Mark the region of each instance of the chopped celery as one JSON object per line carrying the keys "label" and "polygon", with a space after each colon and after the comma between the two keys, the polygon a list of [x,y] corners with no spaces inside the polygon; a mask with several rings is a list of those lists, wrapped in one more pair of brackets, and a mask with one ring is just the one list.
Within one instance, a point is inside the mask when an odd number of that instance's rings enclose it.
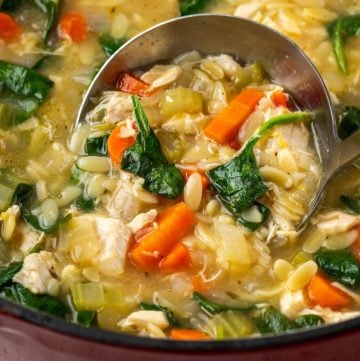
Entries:
{"label": "chopped celery", "polygon": [[102,307],[106,304],[104,290],[102,284],[93,282],[91,283],[77,283],[71,285],[71,293],[74,304],[77,310],[96,311]]}
{"label": "chopped celery", "polygon": [[77,313],[76,322],[81,325],[85,327],[90,327],[92,324],[96,316],[96,312],[94,311],[88,311],[82,310]]}
{"label": "chopped celery", "polygon": [[252,83],[259,84],[263,83],[267,76],[265,71],[263,67],[258,63],[254,63],[241,69],[235,77],[234,82],[230,90],[231,93],[237,93],[243,88]]}
{"label": "chopped celery", "polygon": [[233,311],[225,311],[227,312],[222,312],[214,316],[214,317],[207,326],[207,328],[211,334],[212,334],[218,339],[234,338],[243,337],[251,334],[253,330],[253,326],[249,320],[239,312]]}
{"label": "chopped celery", "polygon": [[202,95],[188,88],[178,87],[178,88],[167,90],[164,94],[163,98],[161,102],[161,110],[163,115],[168,118],[178,113],[198,113],[202,112],[203,106],[203,102]]}
{"label": "chopped celery", "polygon": [[161,144],[162,150],[168,162],[173,163],[178,163],[181,159],[184,153],[184,146],[182,141],[180,137],[177,133],[173,133],[167,132],[163,130],[159,130],[156,135],[159,140]]}
{"label": "chopped celery", "polygon": [[297,267],[302,264],[312,259],[311,258],[309,255],[302,251],[301,251],[297,253],[292,260],[291,263],[294,267]]}

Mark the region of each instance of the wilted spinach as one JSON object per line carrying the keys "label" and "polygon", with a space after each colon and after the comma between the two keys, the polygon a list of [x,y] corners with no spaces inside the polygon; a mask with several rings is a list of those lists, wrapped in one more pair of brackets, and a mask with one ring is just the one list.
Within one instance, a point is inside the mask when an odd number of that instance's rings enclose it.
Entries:
{"label": "wilted spinach", "polygon": [[24,262],[15,262],[4,268],[0,268],[0,288],[1,288],[9,284],[12,280],[15,275],[21,270],[23,263]]}
{"label": "wilted spinach", "polygon": [[106,56],[109,57],[115,53],[127,40],[123,38],[119,39],[114,39],[111,35],[107,34],[103,34],[99,39],[99,42]]}
{"label": "wilted spinach", "polygon": [[138,132],[135,144],[124,152],[121,164],[121,168],[144,178],[144,182],[143,187],[150,192],[156,194],[172,199],[176,198],[183,192],[184,182],[180,171],[173,165],[168,163],[161,149],[160,143],[150,126],[147,118],[137,97],[133,96],[132,98],[136,123],[138,128]]}
{"label": "wilted spinach", "polygon": [[178,327],[182,324],[181,323],[176,317],[173,311],[172,312],[169,308],[161,306],[154,304],[147,303],[141,302],[139,305],[142,310],[147,310],[162,311],[165,313],[169,323],[171,326]]}
{"label": "wilted spinach", "polygon": [[358,107],[352,106],[346,106],[340,116],[340,123],[338,129],[339,138],[344,139],[348,137],[360,128],[360,110]]}
{"label": "wilted spinach", "polygon": [[357,200],[342,195],[340,198],[341,202],[344,204],[345,208],[346,211],[352,214],[359,215],[360,215],[360,206]]}
{"label": "wilted spinach", "polygon": [[194,14],[199,13],[204,10],[207,5],[209,5],[212,0],[180,0],[180,12],[182,16],[190,15]]}

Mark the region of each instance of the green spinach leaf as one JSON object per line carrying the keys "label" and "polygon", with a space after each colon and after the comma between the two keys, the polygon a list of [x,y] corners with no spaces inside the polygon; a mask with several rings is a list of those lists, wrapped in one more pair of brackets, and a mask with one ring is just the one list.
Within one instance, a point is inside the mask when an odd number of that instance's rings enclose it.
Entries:
{"label": "green spinach leaf", "polygon": [[60,9],[60,0],[33,0],[35,4],[42,12],[46,14],[47,18],[47,19],[44,31],[44,37],[46,43],[49,39],[49,37],[56,24],[57,19]]}
{"label": "green spinach leaf", "polygon": [[278,125],[285,124],[313,119],[313,114],[308,112],[296,112],[288,114],[282,115],[273,118],[268,121],[259,128],[248,141],[243,149],[242,153],[231,160],[227,163],[211,170],[207,172],[210,181],[218,193],[220,199],[224,205],[235,217],[239,217],[241,212],[253,206],[257,199],[267,192],[267,188],[263,181],[257,166],[255,157],[253,151],[255,145],[268,131]]}
{"label": "green spinach leaf", "polygon": [[297,327],[300,328],[306,328],[318,326],[319,326],[325,323],[324,322],[323,318],[317,315],[312,314],[308,314],[308,315],[299,316],[294,320]]}
{"label": "green spinach leaf", "polygon": [[53,82],[45,77],[39,74],[33,70],[20,65],[8,63],[0,60],[0,102],[5,108],[6,116],[2,116],[2,121],[1,126],[8,127],[19,124],[33,115],[35,115],[40,106],[45,100],[53,86]]}
{"label": "green spinach leaf", "polygon": [[96,315],[96,313],[95,311],[91,311],[81,310],[82,311],[77,311],[76,322],[81,325],[85,327],[90,327],[93,323],[95,319]]}
{"label": "green spinach leaf", "polygon": [[348,65],[345,52],[345,46],[347,41],[352,37],[360,34],[360,15],[349,15],[347,16],[343,16],[339,18],[328,26],[328,33],[330,37],[332,44],[333,50],[339,67],[342,72],[346,74],[348,73]]}
{"label": "green spinach leaf", "polygon": [[151,192],[172,199],[176,198],[183,192],[184,182],[180,171],[173,165],[168,163],[161,149],[160,143],[150,126],[147,118],[141,106],[139,98],[132,96],[135,117],[138,128],[138,132],[136,141],[134,145],[126,150],[122,158],[121,168],[144,178],[143,188]]}
{"label": "green spinach leaf", "polygon": [[360,206],[357,200],[342,195],[340,198],[341,202],[344,204],[345,208],[345,210],[349,213],[357,215],[360,215]]}
{"label": "green spinach leaf", "polygon": [[338,129],[339,138],[344,139],[348,137],[360,128],[360,110],[358,107],[352,106],[348,106],[344,108],[344,110],[340,116],[340,123]]}
{"label": "green spinach leaf", "polygon": [[99,39],[99,42],[106,56],[109,57],[115,53],[127,40],[123,38],[119,39],[114,39],[111,35],[107,34],[103,34]]}
{"label": "green spinach leaf", "polygon": [[109,135],[105,135],[105,136],[91,138],[87,138],[85,145],[85,154],[93,156],[95,155],[102,156],[106,156],[107,154],[107,141],[109,137]]}
{"label": "green spinach leaf", "polygon": [[192,299],[199,305],[201,309],[209,314],[216,314],[225,311],[231,311],[248,312],[253,310],[257,308],[257,306],[255,305],[226,305],[217,303],[207,298],[198,292],[194,292],[192,295]]}
{"label": "green spinach leaf", "polygon": [[64,318],[69,311],[67,305],[57,298],[49,295],[40,295],[34,294],[29,290],[20,284],[14,284],[12,292],[14,299],[18,300],[19,303],[24,306],[41,311],[48,314]]}
{"label": "green spinach leaf", "polygon": [[1,7],[0,7],[2,11],[12,11],[14,10],[21,4],[22,0],[6,0],[4,1],[3,2]]}
{"label": "green spinach leaf", "polygon": [[23,263],[24,262],[16,262],[11,264],[5,268],[0,269],[0,288],[1,288],[9,284],[12,280],[15,275],[21,270]]}
{"label": "green spinach leaf", "polygon": [[315,257],[316,262],[321,270],[328,276],[332,279],[348,287],[355,288],[360,288],[360,264],[357,260],[352,254],[350,250],[342,250],[330,251],[322,249],[318,251]]}
{"label": "green spinach leaf", "polygon": [[179,327],[181,326],[181,322],[177,319],[173,311],[172,312],[169,308],[161,306],[154,304],[141,302],[139,305],[142,310],[147,310],[162,311],[166,314],[168,321],[170,325],[175,327]]}
{"label": "green spinach leaf", "polygon": [[74,204],[76,208],[83,212],[88,213],[94,210],[95,206],[95,203],[93,199],[89,197],[87,197],[84,193],[78,197],[75,201]]}
{"label": "green spinach leaf", "polygon": [[180,12],[182,16],[190,15],[202,12],[204,10],[207,5],[209,5],[212,0],[180,0]]}

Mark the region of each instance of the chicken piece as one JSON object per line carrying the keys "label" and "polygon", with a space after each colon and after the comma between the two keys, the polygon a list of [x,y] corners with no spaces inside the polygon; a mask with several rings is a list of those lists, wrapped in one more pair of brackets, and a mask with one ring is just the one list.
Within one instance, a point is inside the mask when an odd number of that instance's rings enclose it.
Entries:
{"label": "chicken piece", "polygon": [[128,222],[128,226],[132,231],[134,233],[138,232],[138,231],[154,222],[155,218],[156,218],[158,213],[155,209],[153,209],[145,213],[142,213],[138,215],[129,223]]}
{"label": "chicken piece", "polygon": [[134,331],[143,336],[158,337],[166,337],[162,330],[166,329],[169,325],[165,312],[161,311],[155,311],[144,310],[131,313],[126,319],[122,320],[117,325],[124,330],[130,331]]}
{"label": "chicken piece", "polygon": [[280,306],[281,312],[290,318],[294,318],[302,311],[307,307],[305,299],[302,290],[293,291],[287,290],[286,289],[281,296],[280,301]]}
{"label": "chicken piece", "polygon": [[360,311],[335,311],[329,308],[324,308],[320,306],[316,306],[312,309],[304,309],[300,314],[300,316],[303,315],[313,314],[321,317],[324,319],[325,323],[336,323],[350,319],[354,318],[360,315]]}
{"label": "chicken piece", "polygon": [[57,263],[53,253],[45,251],[41,251],[40,253],[34,253],[27,256],[24,260],[23,266],[19,273],[17,273],[13,279],[13,281],[21,284],[28,289],[33,293],[37,294],[41,294],[48,293],[48,288],[53,279],[57,280],[56,279],[56,273]]}
{"label": "chicken piece", "polygon": [[131,234],[131,229],[124,224],[121,220],[99,216],[95,216],[95,224],[96,230],[102,244],[102,248],[99,255],[97,266],[102,273],[108,276],[117,277],[121,275],[124,270],[128,246]]}
{"label": "chicken piece", "polygon": [[360,216],[352,215],[346,213],[342,211],[333,211],[325,214],[321,214],[316,218],[315,223],[317,223],[317,227],[325,233],[327,237],[330,236],[349,231],[351,229],[360,224]]}
{"label": "chicken piece", "polygon": [[16,228],[14,235],[14,239],[20,244],[19,249],[24,255],[28,255],[34,247],[40,243],[41,243],[44,238],[44,233],[36,231],[23,222],[18,222]]}

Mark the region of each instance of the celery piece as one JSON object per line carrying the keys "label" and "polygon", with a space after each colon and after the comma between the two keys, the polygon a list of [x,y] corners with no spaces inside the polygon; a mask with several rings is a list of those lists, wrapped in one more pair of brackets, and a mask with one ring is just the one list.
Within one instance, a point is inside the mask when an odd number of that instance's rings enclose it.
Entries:
{"label": "celery piece", "polygon": [[159,140],[161,144],[161,148],[166,158],[169,163],[178,163],[181,159],[184,153],[184,146],[182,141],[180,137],[177,133],[171,133],[160,129],[156,134],[156,135]]}
{"label": "celery piece", "polygon": [[217,339],[236,338],[243,337],[251,334],[253,330],[253,326],[249,320],[239,312],[233,311],[225,311],[227,312],[222,312],[214,316],[214,317],[207,326],[210,333],[214,335]]}
{"label": "celery piece", "polygon": [[77,283],[71,285],[71,293],[74,304],[77,310],[96,311],[106,304],[104,290],[102,284],[97,282],[92,282],[90,283]]}
{"label": "celery piece", "polygon": [[168,118],[178,113],[190,113],[194,114],[202,112],[203,108],[203,102],[202,95],[188,88],[179,87],[177,88],[165,91],[163,98],[161,102],[161,111],[164,116]]}
{"label": "celery piece", "polygon": [[263,67],[259,63],[255,63],[241,69],[236,75],[233,84],[230,89],[230,93],[238,93],[242,89],[252,83],[257,84],[262,84],[267,77],[267,75]]}

